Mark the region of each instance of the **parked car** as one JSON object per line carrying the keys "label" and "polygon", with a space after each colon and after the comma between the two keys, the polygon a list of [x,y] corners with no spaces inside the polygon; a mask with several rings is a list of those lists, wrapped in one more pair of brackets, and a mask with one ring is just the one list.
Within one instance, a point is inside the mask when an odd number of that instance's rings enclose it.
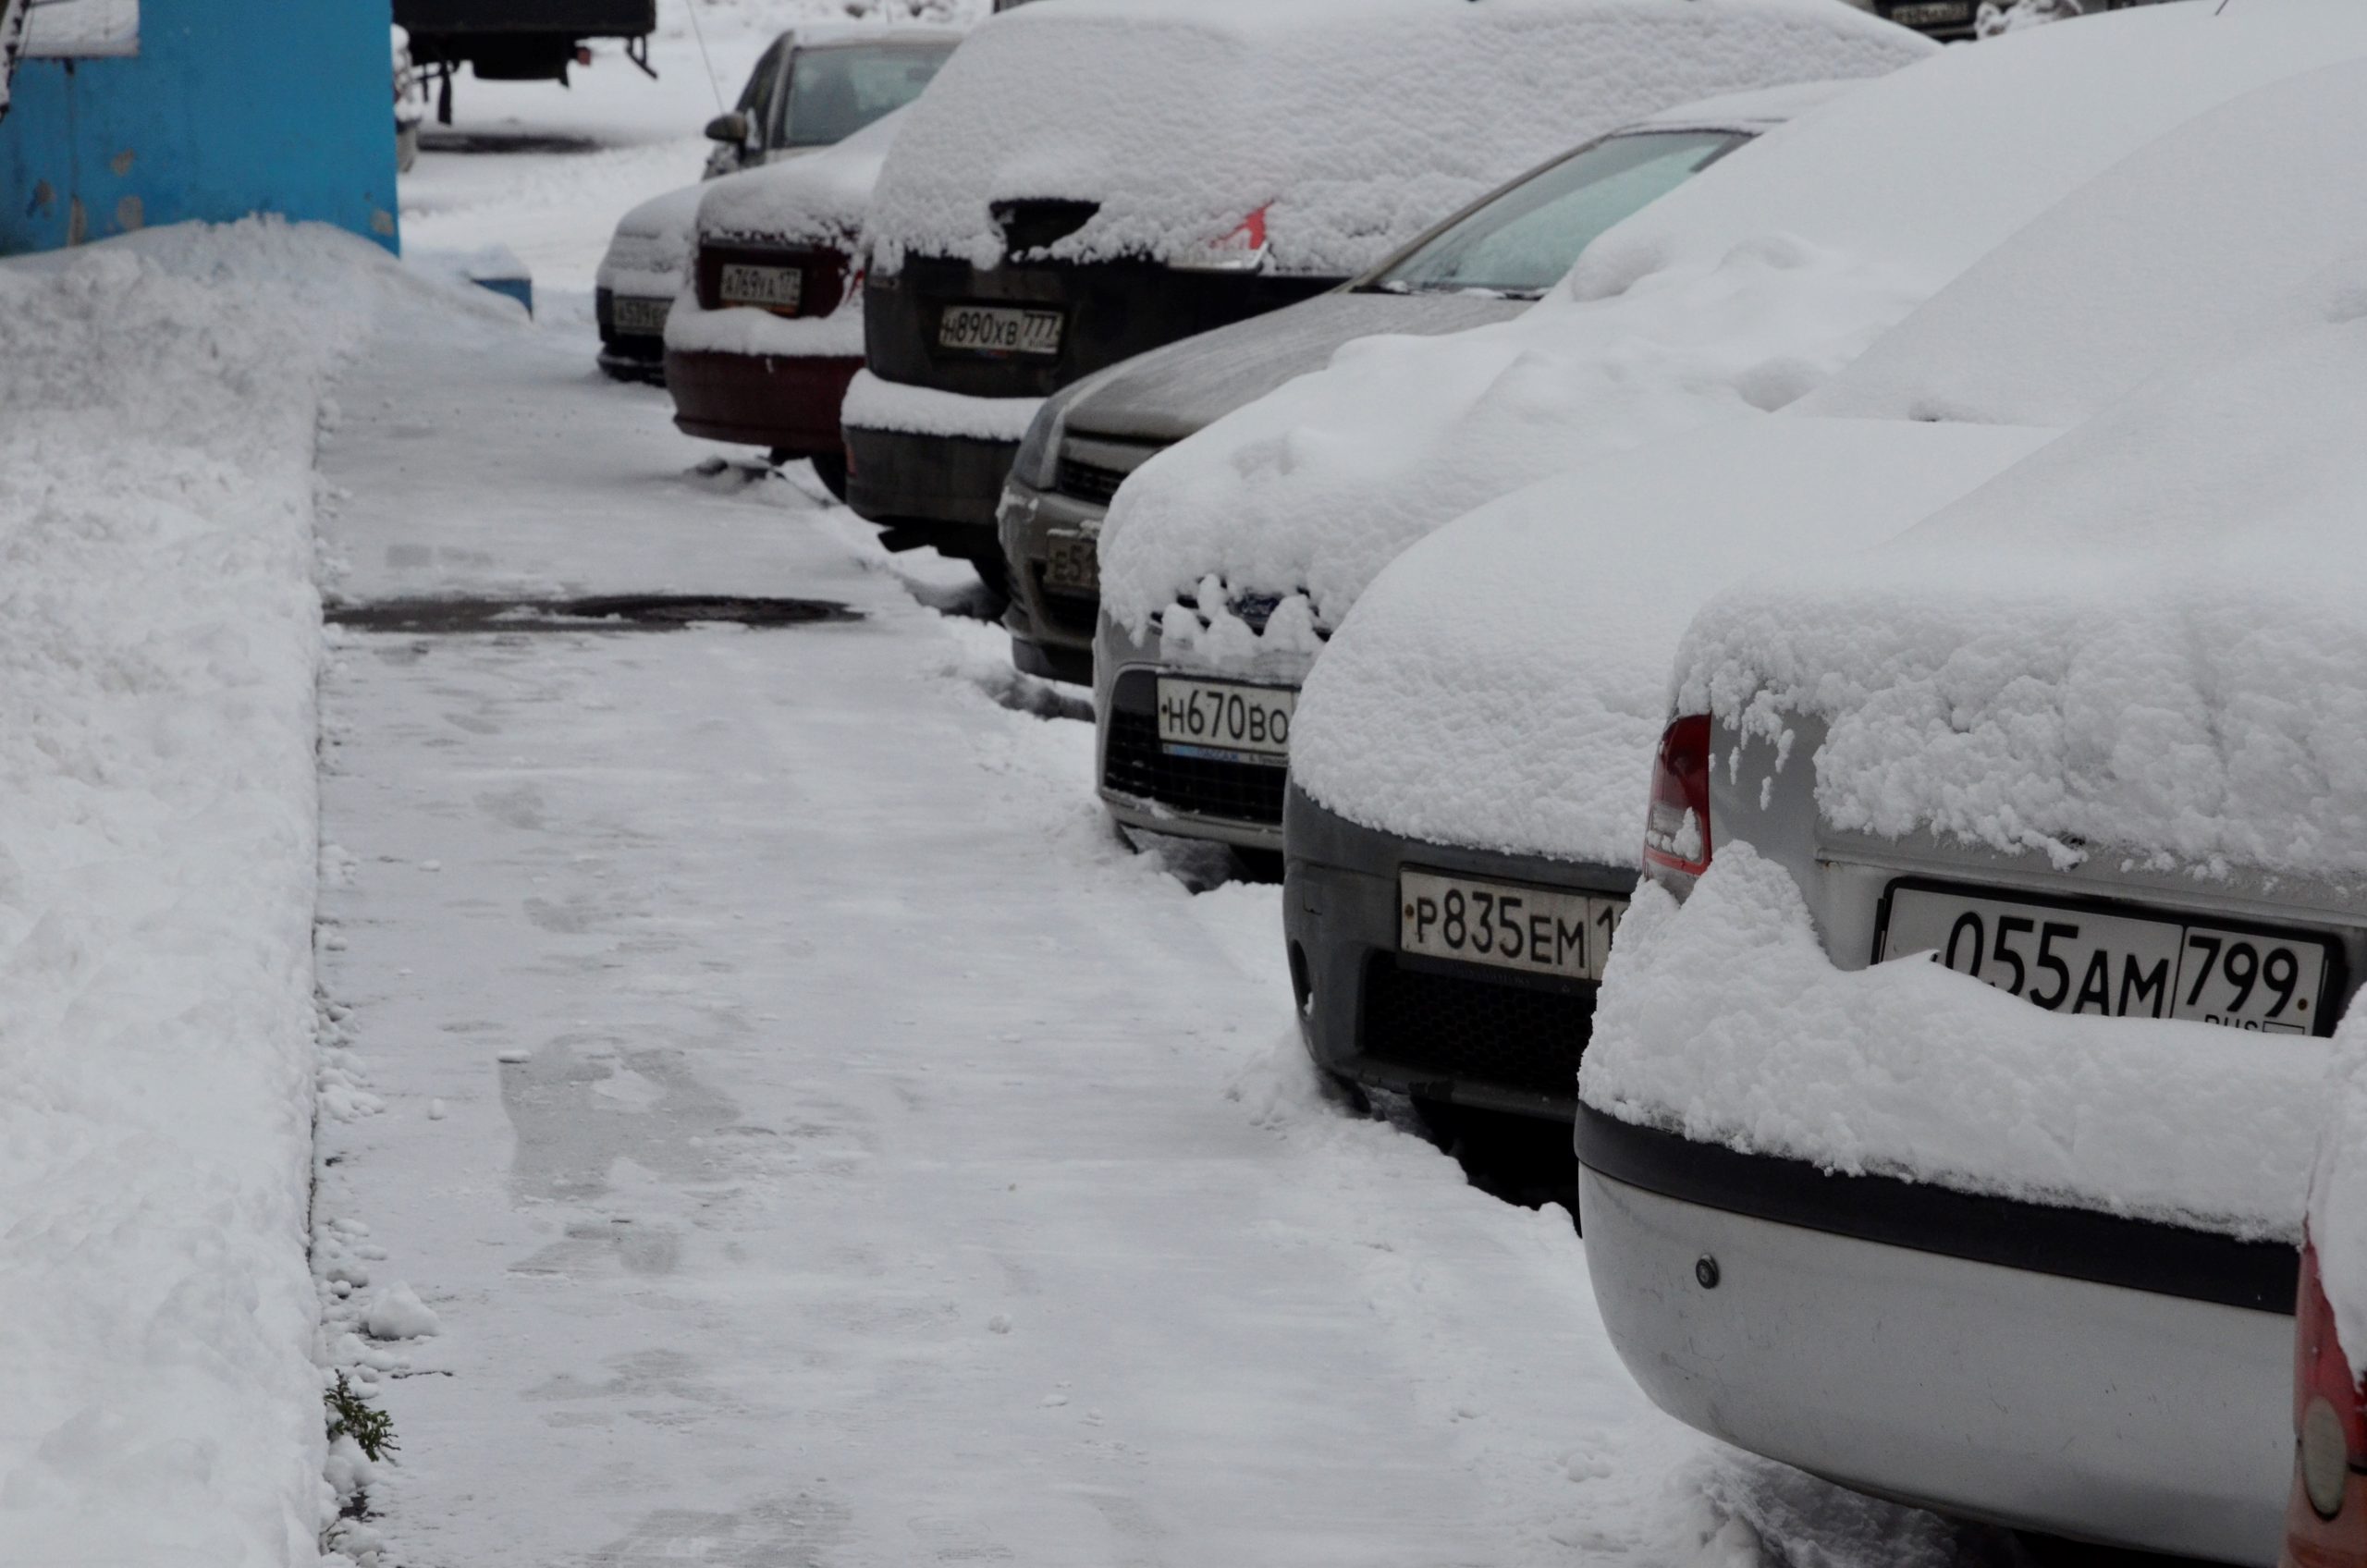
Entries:
{"label": "parked car", "polygon": [[[1587,465],[1478,510],[1421,541],[1380,574],[1316,664],[1293,717],[1291,788],[1285,802],[1285,926],[1306,1046],[1323,1071],[1420,1098],[1569,1120],[1609,936],[1635,882],[1634,822],[1662,722],[1667,667],[1689,616],[1723,583],[1796,557],[1878,543],[2028,449],[2013,434],[2061,430],[2122,393],[2150,368],[2333,255],[2357,230],[2353,207],[2291,182],[2235,178],[2198,191],[2196,170],[2273,165],[2281,136],[2305,134],[2248,98],[2202,117],[2123,161],[2015,233],[1819,390],[1769,421],[1723,422],[1710,440]],[[1916,446],[1953,427],[1997,433],[1948,465]],[[1856,443],[1867,453],[1818,470],[1813,454]]]}
{"label": "parked car", "polygon": [[[2179,353],[2168,368],[1991,483],[1877,549],[1793,563],[1712,599],[1685,634],[1644,815],[1645,876],[1613,951],[1581,1074],[1576,1140],[1593,1288],[1613,1345],[1655,1402],[1690,1425],[1846,1485],[1965,1517],[2126,1547],[2263,1564],[2275,1562],[2293,1464],[2284,1390],[2293,1352],[2295,1253],[2332,1032],[2367,961],[2367,763],[2357,748],[2357,497],[2366,478],[2347,416],[2366,386],[2358,339],[2367,197],[2349,190],[2349,151],[2367,130],[2367,72],[2355,26],[2317,13],[2313,44],[2345,62],[2262,88],[2170,137],[2091,192],[2083,219],[2016,263],[2027,315],[1943,323],[1980,361],[1945,397],[1968,416],[2079,396],[2097,356],[2159,331]],[[2067,261],[2118,256],[2120,288],[2048,292]],[[2040,376],[2013,362],[2055,337]]]}
{"label": "parked car", "polygon": [[415,165],[420,147],[420,129],[427,111],[427,97],[424,83],[414,64],[407,31],[398,25],[390,30],[395,129],[398,173],[408,173]]}
{"label": "parked car", "polygon": [[[868,126],[917,96],[961,40],[953,30],[810,23],[779,35],[753,67],[734,109],[709,123],[705,134],[716,143],[706,165],[705,180],[807,156]],[[695,219],[705,188],[695,184],[642,203],[620,219],[599,270],[595,298],[602,369],[617,379],[663,382],[666,322],[686,279]]]}
{"label": "parked car", "polygon": [[2336,1044],[2338,1057],[2328,1084],[2332,1109],[2320,1138],[2298,1291],[2292,1405],[2294,1463],[2281,1568],[2361,1568],[2367,1563],[2367,1395],[2351,1346],[2367,1345],[2367,1194],[2361,1186],[2360,1157],[2367,1148],[2367,1058],[2358,1043],[2367,1018],[2347,1017]]}
{"label": "parked car", "polygon": [[776,463],[807,459],[831,494],[844,497],[846,471],[840,429],[840,406],[848,384],[862,366],[864,343],[859,257],[872,189],[904,111],[897,111],[829,148],[786,166],[716,182],[700,204],[690,283],[667,325],[666,375],[679,428],[694,436],[766,447]]}
{"label": "parked car", "polygon": [[1020,670],[1087,686],[1092,680],[1092,636],[1099,603],[1097,539],[1108,504],[1124,477],[1158,452],[1297,375],[1321,367],[1343,343],[1377,334],[1429,336],[1513,318],[1560,280],[1593,237],[1752,138],[1858,84],[1857,80],[1789,84],[1677,107],[1630,124],[1528,173],[1468,206],[1342,289],[1147,352],[1071,385],[1039,408],[1014,458],[997,514],[1012,601],[1004,618]]}
{"label": "parked car", "polygon": [[1874,74],[1929,50],[1923,39],[1824,0],[1733,0],[1711,8],[1632,0],[1379,0],[1353,8],[1219,0],[1066,0],[997,16],[981,27],[907,123],[880,177],[865,293],[867,362],[844,406],[851,504],[897,546],[931,543],[1004,578],[995,519],[1003,480],[1039,400],[1082,376],[1157,346],[1305,300],[1357,276],[1464,204],[1548,156],[1672,103],[1791,80]]}
{"label": "parked car", "polygon": [[2119,156],[2202,108],[2316,57],[2271,24],[2208,32],[2209,12],[2165,7],[2030,32],[1999,48],[1946,50],[1812,112],[1724,159],[1589,245],[1567,283],[1515,320],[1437,338],[1367,340],[1166,451],[1127,478],[1099,539],[1103,600],[1095,651],[1099,794],[1121,826],[1209,839],[1269,855],[1281,850],[1290,728],[1298,687],[1365,586],[1409,544],[1485,501],[1627,447],[1707,422],[1772,410],[1809,391],[1998,241]]}

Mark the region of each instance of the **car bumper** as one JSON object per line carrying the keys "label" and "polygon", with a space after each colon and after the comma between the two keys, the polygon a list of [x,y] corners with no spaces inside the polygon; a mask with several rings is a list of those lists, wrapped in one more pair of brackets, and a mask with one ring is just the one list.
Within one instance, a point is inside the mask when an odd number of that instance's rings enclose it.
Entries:
{"label": "car bumper", "polygon": [[810,358],[675,350],[665,355],[665,378],[675,403],[675,423],[685,434],[711,440],[760,447],[796,457],[834,454],[840,449],[840,409],[848,386],[864,361],[854,357]]}
{"label": "car bumper", "polygon": [[1013,478],[1003,489],[998,513],[998,533],[1011,581],[1011,596],[1003,624],[1012,636],[1013,663],[1022,671],[1082,685],[1092,684],[1094,630],[1099,605],[1098,580],[1091,589],[1049,586],[1051,544],[1055,538],[1097,539],[1106,511],[1101,506],[1053,492],[1039,491]]}
{"label": "car bumper", "polygon": [[[1104,615],[1098,619],[1093,658],[1097,719],[1097,777],[1099,795],[1114,820],[1127,827],[1265,851],[1282,851],[1285,766],[1209,761],[1171,756],[1157,739],[1157,682],[1162,672],[1214,680],[1243,677],[1167,668],[1157,658],[1157,633],[1138,643]],[[1304,668],[1246,677],[1256,684],[1296,687],[1306,673]]]}
{"label": "car bumper", "polygon": [[1573,1118],[1578,1060],[1591,1028],[1595,983],[1400,953],[1399,875],[1406,867],[1567,891],[1627,895],[1636,884],[1632,871],[1449,847],[1362,827],[1326,809],[1294,787],[1284,806],[1284,929],[1302,1036],[1317,1065],[1359,1083],[1441,1100],[1566,1121]]}
{"label": "car bumper", "polygon": [[[2289,1393],[2294,1321],[2282,1312],[2106,1282],[2076,1262],[2059,1273],[2010,1265],[1995,1255],[2022,1244],[2020,1219],[2091,1230],[2098,1258],[2125,1244],[2112,1227],[2166,1228],[1944,1194],[1956,1207],[1987,1206],[1996,1222],[1984,1243],[1939,1251],[1869,1236],[1855,1225],[1797,1224],[1657,1182],[1622,1145],[1640,1140],[1685,1141],[1579,1112],[1580,1202],[1595,1297],[1613,1342],[1631,1372],[1661,1408],[1716,1438],[1855,1488],[1968,1518],[2118,1546],[2246,1563],[2275,1562],[2292,1465]],[[1929,1194],[1933,1189],[1863,1177],[1827,1177],[1858,1199],[1868,1182]],[[1747,1168],[1792,1166],[1715,1150],[1709,1158]],[[2290,1259],[2290,1249],[2258,1247],[2246,1267]],[[2244,1245],[2170,1232],[2228,1253]]]}
{"label": "car bumper", "polygon": [[917,542],[934,543],[949,553],[974,559],[998,548],[996,533],[998,504],[1018,447],[1017,442],[883,430],[849,423],[841,431],[850,463],[848,504],[865,519],[910,533]]}

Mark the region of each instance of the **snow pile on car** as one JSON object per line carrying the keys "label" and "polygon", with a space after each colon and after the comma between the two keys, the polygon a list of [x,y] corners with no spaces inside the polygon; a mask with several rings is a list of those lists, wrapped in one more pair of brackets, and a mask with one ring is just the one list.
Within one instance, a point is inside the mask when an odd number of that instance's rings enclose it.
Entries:
{"label": "snow pile on car", "polygon": [[366,325],[375,280],[395,265],[372,245],[325,230],[252,222],[220,230],[170,229],[0,268],[0,1207],[8,1237],[0,1291],[0,1553],[14,1562],[256,1564],[313,1562],[321,1520],[324,1430],[314,1289],[305,1258],[313,1085],[314,675],[321,633],[313,569],[312,450],[327,374]]}
{"label": "snow pile on car", "polygon": [[1876,74],[1930,51],[1927,41],[1827,0],[1063,0],[998,16],[967,40],[918,105],[879,185],[874,265],[892,274],[910,253],[995,265],[1004,250],[992,205],[1007,200],[1061,199],[1098,204],[1091,218],[1044,253],[1073,262],[1139,257],[1174,263],[1250,262],[1260,224],[1270,269],[1341,276],[1363,270],[1467,202],[1540,160],[1671,103],[1781,81]]}
{"label": "snow pile on car", "polygon": [[[1203,582],[1213,574],[1232,594],[1307,594],[1315,619],[1335,626],[1380,569],[1414,540],[1492,496],[1686,427],[1770,410],[1813,391],[1919,303],[2034,216],[2134,149],[2233,96],[2367,48],[2367,16],[2356,7],[2306,0],[2281,7],[2156,6],[2024,33],[1982,49],[1954,49],[1845,96],[1742,149],[1603,236],[1581,259],[1567,286],[1515,321],[1444,338],[1367,340],[1344,347],[1331,364],[1229,416],[1142,468],[1117,495],[1102,540],[1104,604],[1136,636],[1179,594],[1208,603]],[[2107,251],[2080,262],[2145,273],[2145,261]],[[1889,413],[1886,408],[1853,406],[1822,411]]]}
{"label": "snow pile on car", "polygon": [[2367,1009],[2353,1008],[2337,1033],[2334,1062],[2323,1100],[2332,1108],[2318,1133],[2316,1165],[2311,1185],[2308,1233],[2318,1257],[2321,1281],[2336,1317],[2336,1332],[2355,1375],[2367,1381]]}
{"label": "snow pile on car", "polygon": [[673,300],[689,273],[694,222],[707,186],[693,185],[660,195],[631,210],[620,219],[596,275],[595,287],[632,298]]}
{"label": "snow pile on car", "polygon": [[[742,243],[781,250],[832,250],[853,261],[858,257],[874,187],[909,107],[892,112],[833,146],[774,165],[722,178],[706,186],[697,207],[695,231],[697,243]],[[667,345],[672,350],[808,357],[860,357],[865,351],[862,291],[856,276],[837,309],[826,316],[791,318],[745,307],[707,312],[699,306],[694,278],[683,276],[681,292],[668,318]]]}
{"label": "snow pile on car", "polygon": [[1959,496],[2029,452],[2050,434],[2018,428],[1784,417],[1720,424],[1596,465],[1579,484],[1559,477],[1495,501],[1417,545],[1374,584],[1308,678],[1291,736],[1293,781],[1326,808],[1361,824],[1436,842],[1626,866],[1637,857],[1650,765],[1665,720],[1668,668],[1690,616],[1721,582],[1797,556],[1874,544]]}

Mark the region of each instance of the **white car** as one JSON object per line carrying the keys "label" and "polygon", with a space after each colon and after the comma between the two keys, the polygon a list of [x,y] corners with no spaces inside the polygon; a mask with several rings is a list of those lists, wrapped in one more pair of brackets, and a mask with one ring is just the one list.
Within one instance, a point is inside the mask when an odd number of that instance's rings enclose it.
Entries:
{"label": "white car", "polygon": [[[1643,818],[1645,874],[1605,974],[1579,1085],[1580,1194],[1595,1297],[1622,1359],[1663,1409],[1731,1442],[1855,1487],[1966,1517],[2117,1545],[2263,1565],[2275,1561],[2293,1461],[2288,1402],[2296,1253],[2331,1033],[2367,960],[2367,617],[2358,521],[2367,466],[2352,425],[2367,384],[2367,197],[2349,176],[2367,123],[2367,66],[2351,24],[2317,41],[2347,60],[2259,90],[2151,149],[2012,263],[2026,296],[2013,314],[1935,312],[1925,330],[1958,341],[1965,368],[1943,382],[1895,360],[1856,395],[1976,417],[2089,403],[2125,346],[2161,332],[2170,366],[1965,498],[1872,550],[1796,561],[1712,598],[1685,632]],[[2119,287],[2050,290],[2070,263],[2115,271]],[[2166,213],[2198,233],[2155,248]]]}
{"label": "white car", "polygon": [[[1792,559],[1880,542],[2125,391],[2148,371],[2336,255],[2361,232],[2359,204],[2263,174],[2327,130],[2289,116],[2287,93],[2310,102],[2312,73],[2301,71],[2182,126],[2078,190],[2017,232],[1821,389],[1775,416],[1721,420],[1689,443],[1654,446],[1543,481],[1433,533],[1381,571],[1318,661],[1293,717],[1291,790],[1285,804],[1285,925],[1306,1043],[1321,1070],[1438,1102],[1569,1120],[1611,930],[1634,885],[1641,790],[1664,719],[1667,668],[1691,614],[1726,582]],[[2367,24],[2342,39],[2312,32],[2311,59],[2367,48]]]}
{"label": "white car", "polygon": [[2312,64],[2316,43],[2275,18],[2168,6],[2031,31],[1997,44],[1939,53],[1807,115],[1734,153],[1594,241],[1565,285],[1515,321],[1443,337],[1351,343],[1325,371],[1301,377],[1149,460],[1117,491],[1101,538],[1102,604],[1095,650],[1101,796],[1120,824],[1276,851],[1295,691],[1364,588],[1407,545],[1487,500],[1614,452],[1709,423],[1770,412],[1813,390],[1895,323],[2025,222],[2130,150],[2222,100]]}
{"label": "white car", "polygon": [[[709,123],[705,134],[715,144],[703,178],[709,180],[805,156],[852,136],[917,98],[959,43],[962,34],[951,29],[808,23],[779,36],[753,67],[736,107]],[[686,278],[703,186],[694,185],[659,196],[632,209],[619,223],[596,276],[595,301],[603,371],[619,380],[664,381],[666,321]]]}

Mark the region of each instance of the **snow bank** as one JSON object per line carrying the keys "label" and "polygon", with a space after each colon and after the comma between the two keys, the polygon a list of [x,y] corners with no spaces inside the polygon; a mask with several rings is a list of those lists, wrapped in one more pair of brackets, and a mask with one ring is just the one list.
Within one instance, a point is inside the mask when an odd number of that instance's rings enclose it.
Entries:
{"label": "snow bank", "polygon": [[1022,439],[1044,399],[1039,398],[981,398],[883,380],[865,370],[855,374],[842,405],[842,423],[852,427],[1014,443]]}
{"label": "snow bank", "polygon": [[1722,423],[1499,499],[1414,545],[1367,593],[1310,675],[1293,728],[1292,777],[1321,804],[1359,823],[1434,842],[1620,865],[1634,864],[1644,815],[1643,790],[1665,717],[1669,664],[1691,615],[1720,586],[1765,565],[1884,540],[2026,455],[2052,433],[2021,429],[1781,417]]}
{"label": "snow bank", "polygon": [[2164,132],[2252,88],[2367,50],[2367,11],[2335,0],[2296,0],[2276,7],[2158,6],[2029,31],[1980,49],[1953,49],[1844,96],[1735,153],[1603,236],[1583,256],[1566,288],[1515,322],[1441,339],[1370,339],[1147,463],[1120,492],[1102,537],[1105,603],[1138,636],[1153,615],[1213,572],[1236,592],[1309,593],[1318,619],[1336,625],[1378,570],[1412,541],[1490,497],[1675,430],[1781,406],[1820,386],[1908,311],[2063,196]]}
{"label": "snow bank", "polygon": [[2298,1241],[2329,1053],[2328,1042],[2179,1022],[2061,1016],[1919,959],[1844,973],[1827,959],[1791,873],[1738,841],[1724,844],[1682,908],[1656,884],[1641,886],[1621,927],[1579,1076],[1585,1103],[1619,1119],[1749,1152],[1809,1160],[1829,1170],[1905,1177],[1962,1191],[2119,1213],[2237,1235]]}
{"label": "snow bank", "polygon": [[313,441],[326,374],[363,330],[374,280],[394,267],[374,246],[325,230],[252,222],[220,230],[164,229],[65,256],[0,265],[0,1205],[8,1238],[0,1296],[0,1562],[308,1563],[317,1555],[324,1425],[306,1238],[313,1072],[311,932],[314,878],[313,678],[320,627],[313,578]]}
{"label": "snow bank", "polygon": [[1831,728],[1814,760],[1820,813],[1832,827],[1894,837],[1921,828],[2006,851],[2038,851],[2067,865],[2099,851],[2215,874],[2234,865],[2343,881],[2367,874],[2367,583],[2358,547],[2358,496],[2367,493],[2367,462],[2352,417],[2367,393],[2367,253],[2323,273],[2250,332],[2250,345],[2211,369],[2170,373],[2017,469],[1881,549],[1771,574],[1711,603],[1688,632],[1679,662],[1678,706],[1775,733],[1797,715],[1822,715]]}
{"label": "snow bank", "polygon": [[880,183],[874,264],[892,273],[910,252],[995,264],[1003,245],[989,206],[1005,199],[1062,198],[1099,202],[1098,214],[1048,253],[1074,261],[1140,255],[1175,263],[1209,254],[1262,209],[1271,267],[1288,273],[1348,276],[1370,265],[1457,207],[1539,161],[1666,104],[1786,80],[1875,74],[1931,51],[1927,41],[1828,0],[1495,0],[1478,7],[1463,0],[1064,0],[1008,12],[976,30],[918,104]]}

